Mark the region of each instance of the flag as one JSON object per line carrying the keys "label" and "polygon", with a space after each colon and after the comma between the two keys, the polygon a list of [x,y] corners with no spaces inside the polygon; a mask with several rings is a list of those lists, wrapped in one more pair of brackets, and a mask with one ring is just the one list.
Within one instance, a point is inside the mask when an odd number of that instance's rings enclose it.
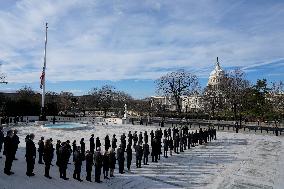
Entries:
{"label": "flag", "polygon": [[42,89],[44,82],[45,73],[44,68],[40,77],[40,88]]}

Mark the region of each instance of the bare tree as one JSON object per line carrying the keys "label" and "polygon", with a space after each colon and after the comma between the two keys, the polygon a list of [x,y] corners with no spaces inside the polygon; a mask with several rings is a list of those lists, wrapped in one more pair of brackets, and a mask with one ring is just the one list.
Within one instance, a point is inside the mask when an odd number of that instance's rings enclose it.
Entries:
{"label": "bare tree", "polygon": [[177,111],[180,115],[181,111],[181,96],[184,95],[189,95],[194,94],[192,93],[198,89],[199,84],[197,76],[184,70],[181,70],[176,72],[172,72],[163,76],[156,80],[156,86],[157,92],[159,95],[170,96],[174,98],[177,107]]}
{"label": "bare tree", "polygon": [[272,83],[272,87],[270,93],[269,92],[269,97],[272,103],[273,108],[275,113],[280,116],[282,115],[283,117],[284,113],[284,85],[283,81],[278,81],[280,82],[276,82]]}
{"label": "bare tree", "polygon": [[232,71],[225,74],[224,78],[222,79],[220,89],[226,101],[227,106],[232,109],[235,121],[236,119],[237,121],[237,113],[240,117],[240,121],[241,119],[241,112],[246,103],[246,99],[247,92],[250,86],[249,81],[245,79],[245,75],[243,71],[239,69],[236,69]]}
{"label": "bare tree", "polygon": [[222,94],[219,90],[214,89],[213,86],[209,85],[204,89],[202,99],[204,107],[204,111],[207,112],[208,112],[208,114],[214,118],[218,112],[222,111],[224,107],[225,100]]}

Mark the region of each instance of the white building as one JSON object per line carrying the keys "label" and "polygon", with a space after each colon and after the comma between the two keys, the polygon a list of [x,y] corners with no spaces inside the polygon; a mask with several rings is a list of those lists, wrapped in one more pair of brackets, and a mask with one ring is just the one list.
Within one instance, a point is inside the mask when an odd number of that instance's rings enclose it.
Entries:
{"label": "white building", "polygon": [[[182,112],[196,111],[204,108],[203,107],[202,97],[201,95],[195,94],[196,95],[186,96],[181,96],[181,106]],[[220,86],[221,81],[224,77],[225,73],[221,67],[217,56],[217,61],[216,61],[214,70],[210,73],[209,79],[207,85],[209,85],[213,86],[213,89],[218,90]],[[157,96],[152,96],[151,98],[153,103],[157,103],[165,107],[167,110],[174,111],[177,109],[176,103],[173,97]]]}
{"label": "white building", "polygon": [[213,88],[214,89],[219,90],[219,87],[221,82],[224,77],[225,73],[221,67],[217,56],[217,62],[214,64],[216,64],[215,69],[211,72],[209,78],[207,86],[208,85],[209,86],[210,84]]}

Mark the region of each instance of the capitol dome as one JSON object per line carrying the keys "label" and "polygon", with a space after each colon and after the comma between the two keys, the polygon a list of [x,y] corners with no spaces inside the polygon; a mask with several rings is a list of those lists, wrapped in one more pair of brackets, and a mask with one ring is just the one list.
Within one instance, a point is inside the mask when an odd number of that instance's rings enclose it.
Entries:
{"label": "capitol dome", "polygon": [[217,62],[215,63],[216,65],[214,69],[210,74],[208,84],[209,85],[213,86],[213,88],[218,89],[221,81],[224,76],[225,73],[221,67],[217,56]]}

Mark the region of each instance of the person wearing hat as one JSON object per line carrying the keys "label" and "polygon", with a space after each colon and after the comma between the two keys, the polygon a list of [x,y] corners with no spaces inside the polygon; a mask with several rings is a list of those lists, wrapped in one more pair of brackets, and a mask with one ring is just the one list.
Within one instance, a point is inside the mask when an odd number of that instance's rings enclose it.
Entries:
{"label": "person wearing hat", "polygon": [[87,174],[86,179],[87,181],[92,182],[91,178],[92,168],[93,164],[94,166],[93,157],[93,153],[88,150],[86,152],[86,170]]}
{"label": "person wearing hat", "polygon": [[110,143],[110,140],[108,135],[106,135],[105,140],[105,151],[109,151],[107,150],[111,147]]}
{"label": "person wearing hat", "polygon": [[95,145],[94,138],[94,134],[92,134],[90,140],[89,138],[90,146],[90,151],[93,155],[94,153]]}
{"label": "person wearing hat", "polygon": [[49,172],[51,163],[54,155],[54,151],[52,143],[52,141],[50,141],[49,139],[45,141],[43,156],[43,159],[45,163],[45,172],[44,176],[50,179],[53,177],[50,177]]}
{"label": "person wearing hat", "polygon": [[14,131],[11,130],[7,131],[7,134],[4,140],[4,149],[3,153],[6,157],[5,164],[4,173],[8,175],[14,174],[11,170],[12,165],[14,158],[13,142],[12,140],[13,132]]}
{"label": "person wearing hat", "polygon": [[124,170],[124,162],[125,160],[124,155],[124,151],[121,144],[120,144],[119,148],[117,150],[117,158],[119,166],[119,173],[121,174],[125,173]]}
{"label": "person wearing hat", "polygon": [[35,174],[33,173],[35,161],[36,155],[36,149],[35,145],[33,141],[35,136],[33,135],[35,134],[30,134],[30,138],[26,141],[26,153],[25,155],[27,164],[27,168],[26,175],[30,177],[30,176],[34,176]]}
{"label": "person wearing hat", "polygon": [[127,159],[127,168],[129,172],[130,170],[132,158],[132,145],[130,144],[128,144],[126,149]]}
{"label": "person wearing hat", "polygon": [[114,134],[113,133],[112,144],[112,149],[114,149],[114,151],[117,147],[116,143],[117,143],[116,135]]}
{"label": "person wearing hat", "polygon": [[103,169],[104,179],[109,179],[108,175],[109,169],[110,165],[109,167],[109,158],[110,158],[108,150],[107,152],[106,150],[103,156]]}
{"label": "person wearing hat", "polygon": [[82,162],[84,158],[80,150],[81,150],[80,147],[81,146],[78,146],[76,151],[74,153],[74,163],[75,167],[73,175],[73,178],[81,182],[83,181],[80,177]]}
{"label": "person wearing hat", "polygon": [[110,177],[114,177],[114,172],[116,161],[116,157],[115,150],[113,148],[110,150],[109,159],[110,173]]}
{"label": "person wearing hat", "polygon": [[[1,125],[0,130],[0,153],[1,154],[2,148],[4,141],[5,137],[4,136],[3,128]],[[0,158],[2,158],[2,156],[0,155]]]}
{"label": "person wearing hat", "polygon": [[139,142],[137,146],[135,147],[136,155],[136,166],[137,168],[141,168],[141,163],[143,155],[143,149],[141,145],[143,143]]}
{"label": "person wearing hat", "polygon": [[97,137],[96,140],[96,149],[100,148],[101,147],[101,143],[99,137]]}
{"label": "person wearing hat", "polygon": [[39,164],[43,164],[42,159],[44,151],[44,137],[41,137],[41,138],[38,143],[39,148],[38,146],[39,159],[38,162]]}
{"label": "person wearing hat", "polygon": [[101,170],[103,162],[103,158],[101,152],[101,148],[99,147],[97,147],[97,149],[94,155],[95,163],[95,182],[99,183],[101,182],[100,180]]}
{"label": "person wearing hat", "polygon": [[17,134],[18,132],[15,128],[14,133],[12,136],[13,150],[14,156],[14,160],[19,160],[16,158],[16,154],[18,147],[18,146],[20,142],[18,135]]}
{"label": "person wearing hat", "polygon": [[63,180],[68,180],[70,179],[66,177],[66,172],[69,159],[68,160],[69,156],[69,152],[67,147],[66,142],[63,142],[60,148],[59,147],[58,160],[59,171],[60,173],[60,178],[65,179]]}
{"label": "person wearing hat", "polygon": [[[59,166],[59,159],[60,157],[59,150],[61,146],[61,141],[59,140],[57,140],[56,147],[56,157],[57,155],[56,165]],[[50,139],[50,141],[51,141],[51,140]]]}

